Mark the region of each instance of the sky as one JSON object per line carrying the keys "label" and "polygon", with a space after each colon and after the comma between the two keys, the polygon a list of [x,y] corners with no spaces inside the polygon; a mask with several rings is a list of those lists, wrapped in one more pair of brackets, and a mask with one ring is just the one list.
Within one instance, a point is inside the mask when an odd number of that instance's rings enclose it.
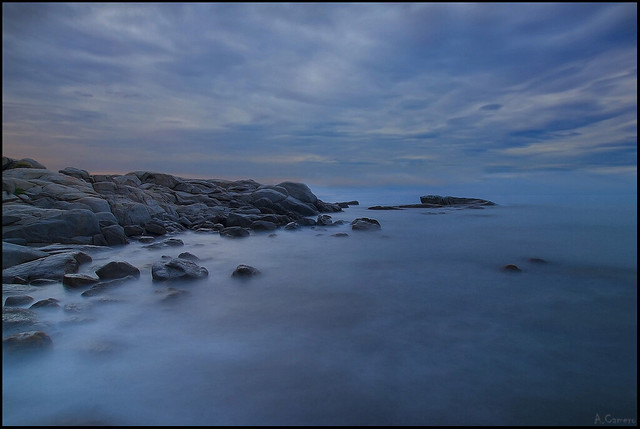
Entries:
{"label": "sky", "polygon": [[3,157],[34,158],[53,171],[70,166],[96,173],[125,173],[144,169],[189,177],[239,179],[250,178],[269,185],[288,179],[321,186],[416,186],[439,188],[527,182],[546,188],[562,183],[596,187],[604,183],[637,193],[637,3],[371,3],[2,3]]}

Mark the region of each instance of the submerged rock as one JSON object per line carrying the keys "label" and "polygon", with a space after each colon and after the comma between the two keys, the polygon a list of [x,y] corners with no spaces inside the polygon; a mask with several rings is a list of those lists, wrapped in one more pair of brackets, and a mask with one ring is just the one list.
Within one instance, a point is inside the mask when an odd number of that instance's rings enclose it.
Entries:
{"label": "submerged rock", "polygon": [[509,264],[502,267],[502,270],[508,272],[521,272],[522,270],[517,266],[513,264]]}
{"label": "submerged rock", "polygon": [[249,277],[254,276],[261,273],[260,272],[260,271],[252,266],[241,264],[236,267],[232,274],[232,277]]}
{"label": "submerged rock", "polygon": [[15,334],[3,339],[2,344],[3,346],[3,350],[13,351],[39,349],[51,347],[53,343],[50,337],[45,333],[41,331],[29,331]]}

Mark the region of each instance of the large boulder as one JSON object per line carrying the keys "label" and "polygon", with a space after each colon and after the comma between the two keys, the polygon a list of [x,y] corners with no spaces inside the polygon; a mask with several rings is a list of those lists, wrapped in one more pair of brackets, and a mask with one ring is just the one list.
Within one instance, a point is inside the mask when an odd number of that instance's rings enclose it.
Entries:
{"label": "large boulder", "polygon": [[92,244],[94,235],[101,233],[99,222],[95,213],[89,210],[79,209],[66,210],[52,209],[44,209],[32,206],[20,205],[3,206],[3,214],[18,215],[21,220],[3,228],[3,239],[12,238],[22,239],[29,243],[53,243],[76,244]]}
{"label": "large boulder", "polygon": [[291,182],[283,182],[277,185],[287,190],[289,196],[294,198],[304,203],[314,204],[318,199],[313,193],[307,185],[303,183]]}
{"label": "large boulder", "polygon": [[79,263],[76,255],[83,252],[74,252],[70,253],[62,253],[49,256],[3,269],[2,273],[3,283],[13,283],[15,278],[21,278],[30,281],[36,279],[49,279],[61,281],[65,274],[74,273],[78,271],[80,263]]}
{"label": "large boulder", "polygon": [[2,267],[3,269],[45,257],[49,256],[50,254],[30,247],[4,242],[2,244]]}

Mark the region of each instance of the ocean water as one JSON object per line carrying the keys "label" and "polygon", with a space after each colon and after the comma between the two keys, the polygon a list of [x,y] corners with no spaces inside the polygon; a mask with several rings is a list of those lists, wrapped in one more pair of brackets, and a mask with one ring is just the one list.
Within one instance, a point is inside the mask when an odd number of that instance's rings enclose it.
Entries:
{"label": "ocean water", "polygon": [[[38,299],[53,297],[77,311],[38,309],[39,317],[55,345],[50,351],[27,356],[3,355],[3,425],[590,425],[606,419],[633,419],[637,425],[637,205],[510,203],[478,210],[410,209],[399,211],[367,211],[367,204],[417,203],[391,191],[384,199],[360,198],[363,204],[332,215],[333,220],[345,220],[345,225],[257,234],[244,239],[225,239],[218,235],[189,232],[176,236],[186,243],[182,247],[151,250],[138,243],[91,254],[93,261],[80,270],[87,273],[112,260],[128,261],[141,269],[141,278],[97,297],[86,298],[57,284],[30,289],[27,293]],[[210,274],[205,280],[167,284],[151,281],[151,263],[187,251],[199,257]],[[383,229],[369,232],[351,231],[348,222],[362,216],[378,219]],[[230,276],[238,264],[247,264],[262,270],[260,275],[243,281]],[[359,199],[359,195],[326,190],[318,195],[327,202]],[[169,286],[189,292],[172,300],[162,300]],[[521,272],[504,272],[505,264],[519,265]],[[532,263],[528,258],[543,258],[547,263]]]}

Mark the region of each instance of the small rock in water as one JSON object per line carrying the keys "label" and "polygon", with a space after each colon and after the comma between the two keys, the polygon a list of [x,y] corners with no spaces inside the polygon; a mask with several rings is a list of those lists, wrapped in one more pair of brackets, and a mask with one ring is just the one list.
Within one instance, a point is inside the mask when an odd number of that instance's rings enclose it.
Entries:
{"label": "small rock in water", "polygon": [[34,300],[34,298],[28,295],[15,295],[13,296],[8,296],[5,301],[4,305],[8,307],[14,306],[18,306],[27,304]]}
{"label": "small rock in water", "polygon": [[547,262],[547,261],[541,258],[532,257],[528,259],[529,262],[539,264],[546,264]]}
{"label": "small rock in water", "polygon": [[520,272],[521,270],[520,268],[513,264],[509,264],[504,266],[503,266],[502,270],[504,271],[513,272]]}
{"label": "small rock in water", "polygon": [[346,237],[350,236],[346,233],[342,232],[340,233],[332,234],[333,237]]}
{"label": "small rock in water", "polygon": [[373,230],[377,230],[381,229],[380,223],[375,219],[363,217],[364,218],[358,218],[351,222],[352,228],[354,230],[368,231]]}
{"label": "small rock in water", "polygon": [[251,266],[240,264],[242,265],[238,265],[232,274],[233,277],[250,277],[259,274],[260,272],[259,270]]}
{"label": "small rock in water", "polygon": [[48,298],[46,299],[37,301],[37,302],[30,306],[30,309],[37,308],[55,308],[60,307],[59,302],[60,301],[54,298]]}
{"label": "small rock in water", "polygon": [[29,331],[12,335],[2,340],[3,350],[25,350],[45,348],[52,346],[52,339],[45,333],[41,331]]}

